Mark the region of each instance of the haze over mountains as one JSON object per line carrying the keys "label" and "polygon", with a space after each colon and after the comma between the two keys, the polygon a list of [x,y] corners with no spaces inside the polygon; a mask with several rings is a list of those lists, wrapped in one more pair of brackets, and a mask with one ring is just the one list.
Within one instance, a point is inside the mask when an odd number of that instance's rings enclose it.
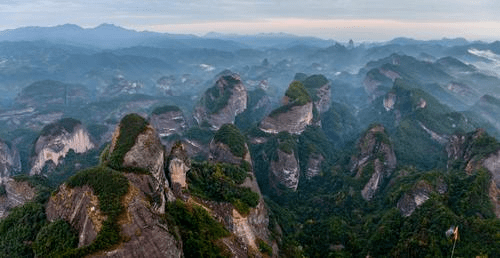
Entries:
{"label": "haze over mountains", "polygon": [[53,27],[27,27],[0,32],[0,248],[0,257],[102,257],[222,257],[450,257],[453,238],[444,233],[458,225],[461,234],[455,253],[461,257],[494,256],[500,253],[500,143],[500,42],[468,41],[462,38],[431,40],[396,38],[387,42],[341,42],[281,33],[246,35],[212,33],[202,36],[133,31],[108,23],[91,29],[67,24]]}

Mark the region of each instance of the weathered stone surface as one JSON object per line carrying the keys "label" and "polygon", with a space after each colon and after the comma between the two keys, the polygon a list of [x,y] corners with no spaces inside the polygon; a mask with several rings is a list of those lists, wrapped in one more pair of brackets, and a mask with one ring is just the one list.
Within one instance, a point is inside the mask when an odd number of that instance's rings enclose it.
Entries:
{"label": "weathered stone surface", "polygon": [[316,96],[320,99],[316,100],[318,101],[314,101],[314,105],[315,105],[317,110],[320,114],[325,112],[330,108],[331,100],[331,86],[328,84],[321,86],[316,92]]}
{"label": "weathered stone surface", "polygon": [[[201,125],[204,121],[208,122],[213,130],[218,130],[223,124],[234,123],[235,117],[246,110],[247,106],[248,96],[246,87],[243,84],[240,78],[237,74],[231,74],[233,75],[223,76],[218,79],[215,86],[219,93],[219,97],[212,96],[209,90],[206,92],[201,101],[195,109],[193,115],[197,123]],[[216,112],[211,114],[209,110],[205,105],[208,98],[212,99],[221,98],[227,91],[231,91],[228,94],[230,95],[225,106]]]}
{"label": "weathered stone surface", "polygon": [[[121,229],[121,234],[127,240],[120,244],[116,249],[92,255],[92,257],[182,257],[182,249],[181,244],[170,232],[167,226],[159,222],[159,217],[153,211],[147,197],[156,194],[149,186],[156,181],[151,175],[125,174],[129,181],[129,192],[120,200],[126,211],[119,217],[118,222]],[[84,246],[89,244],[94,240],[101,229],[102,223],[106,218],[99,209],[99,201],[89,186],[70,188],[63,184],[59,189],[58,193],[50,198],[46,211],[48,219],[52,221],[61,218],[67,221],[79,232],[79,246]]]}
{"label": "weathered stone surface", "polygon": [[299,176],[300,170],[298,162],[296,159],[293,151],[289,154],[284,152],[280,150],[277,150],[278,156],[278,161],[271,161],[271,167],[270,180],[273,186],[278,190],[278,185],[281,185],[285,187],[294,191],[297,189],[299,181]]}
{"label": "weathered stone surface", "polygon": [[398,208],[404,216],[410,216],[414,212],[417,207],[421,206],[424,202],[430,198],[430,195],[433,190],[432,186],[421,179],[414,187],[410,192],[406,193],[398,200],[397,205]]}
{"label": "weathered stone surface", "polygon": [[171,111],[160,114],[155,114],[151,115],[150,120],[151,125],[155,128],[160,137],[166,137],[175,134],[181,134],[187,129],[187,125],[186,120],[182,111]]}
{"label": "weathered stone surface", "polygon": [[310,179],[320,174],[321,170],[321,166],[324,159],[324,158],[321,154],[315,153],[314,153],[310,155],[308,162],[306,173],[306,177],[309,179]]}
{"label": "weathered stone surface", "polygon": [[209,146],[210,150],[210,158],[212,161],[240,165],[242,161],[246,161],[250,163],[251,164],[252,163],[249,150],[247,144],[245,144],[246,154],[242,157],[238,157],[234,155],[233,154],[230,149],[228,145],[218,142],[216,142],[212,141]]}
{"label": "weathered stone surface", "polygon": [[491,155],[483,161],[482,165],[490,172],[491,176],[491,180],[489,190],[489,195],[495,209],[494,211],[497,217],[500,218],[500,149],[498,152]]}
{"label": "weathered stone surface", "polygon": [[[377,190],[378,190],[383,179],[387,177],[393,172],[396,167],[396,157],[391,143],[387,142],[388,137],[385,133],[384,127],[380,125],[377,125],[368,130],[360,140],[357,145],[358,146],[359,154],[351,158],[351,171],[356,173],[356,177],[360,178],[364,171],[365,166],[367,166],[371,161],[373,165],[373,172],[369,180],[361,192],[363,198],[368,201],[372,199]],[[381,154],[383,158],[383,162],[380,158]]]}
{"label": "weathered stone surface", "polygon": [[82,187],[71,188],[64,184],[59,187],[57,194],[51,197],[47,205],[46,211],[47,217],[49,221],[54,221],[58,219],[63,219],[69,222],[79,233],[79,247],[89,245],[96,237],[102,227],[102,223],[108,218],[100,211],[98,198],[90,187],[86,186]]}
{"label": "weathered stone surface", "polygon": [[14,145],[8,144],[0,139],[0,184],[10,176],[14,173],[20,172],[21,170],[20,153]]}
{"label": "weathered stone surface", "polygon": [[186,178],[186,174],[189,170],[191,165],[190,166],[190,161],[187,152],[184,147],[184,144],[180,143],[176,143],[172,148],[171,152],[168,158],[168,165],[169,177],[173,192],[178,197],[184,197],[183,190],[188,188]]}
{"label": "weathered stone surface", "polygon": [[4,218],[8,216],[9,210],[15,207],[20,206],[31,200],[35,197],[36,193],[36,189],[30,186],[28,182],[18,182],[8,177],[3,179],[3,180],[0,184],[5,188],[6,192],[6,196],[0,196],[0,219]]}
{"label": "weathered stone surface", "polygon": [[60,134],[54,135],[46,135],[40,136],[35,144],[35,155],[32,164],[30,175],[40,174],[47,161],[50,161],[57,166],[59,163],[61,158],[64,158],[71,148],[76,153],[83,153],[95,147],[94,143],[91,141],[90,136],[86,129],[81,125],[76,125],[72,133],[62,129]]}
{"label": "weathered stone surface", "polygon": [[118,224],[121,226],[121,233],[130,240],[123,243],[115,249],[93,257],[116,257],[122,258],[145,257],[183,257],[182,244],[173,235],[167,225],[160,223],[157,215],[151,211],[145,194],[151,195],[155,193],[150,191],[149,185],[154,179],[147,175],[125,174],[130,183],[129,191],[124,197],[122,203],[125,208],[125,214],[119,218]]}
{"label": "weathered stone surface", "polygon": [[[123,164],[124,167],[132,167],[144,169],[150,172],[155,180],[152,185],[155,191],[161,193],[162,202],[159,206],[154,208],[159,212],[164,212],[165,208],[165,198],[172,201],[175,199],[170,189],[165,173],[165,151],[155,130],[152,126],[148,124],[145,130],[136,137],[134,146],[125,154]],[[114,133],[112,143],[110,147],[110,154],[115,150],[118,137],[120,133],[120,126],[118,126]]]}
{"label": "weathered stone surface", "polygon": [[313,104],[314,103],[310,102],[304,105],[292,107],[289,111],[271,116],[267,116],[264,120],[261,121],[259,128],[266,133],[277,134],[282,131],[286,131],[292,134],[300,134],[304,131],[307,126],[312,124],[313,120]]}

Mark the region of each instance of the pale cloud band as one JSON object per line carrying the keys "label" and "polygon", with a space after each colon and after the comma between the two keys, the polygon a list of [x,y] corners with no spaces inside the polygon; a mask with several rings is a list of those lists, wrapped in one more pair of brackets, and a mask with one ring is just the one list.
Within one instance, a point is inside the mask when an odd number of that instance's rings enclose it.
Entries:
{"label": "pale cloud band", "polygon": [[71,23],[86,27],[94,27],[101,23],[112,23],[130,28],[178,33],[189,33],[202,34],[212,31],[248,34],[263,32],[283,32],[337,39],[353,38],[360,40],[383,40],[398,36],[405,36],[421,38],[462,37],[473,39],[500,38],[499,21],[500,0],[409,0],[405,1],[397,0],[275,0],[192,0],[188,1],[182,0],[85,0],[1,0],[0,5],[0,29],[14,28],[24,26],[50,26]]}

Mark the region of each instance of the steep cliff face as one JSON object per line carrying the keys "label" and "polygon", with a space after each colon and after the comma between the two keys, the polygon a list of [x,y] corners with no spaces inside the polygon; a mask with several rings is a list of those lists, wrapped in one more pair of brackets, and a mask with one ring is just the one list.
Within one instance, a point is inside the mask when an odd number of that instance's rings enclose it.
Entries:
{"label": "steep cliff face", "polygon": [[370,174],[372,174],[361,192],[363,198],[368,201],[372,199],[384,179],[388,177],[394,170],[396,166],[396,157],[391,143],[386,133],[384,127],[380,125],[376,125],[367,131],[363,137],[359,141],[357,145],[359,153],[358,155],[351,158],[352,168],[351,166],[351,171],[356,173],[356,178],[365,178]]}
{"label": "steep cliff face", "polygon": [[[127,194],[120,199],[125,210],[118,220],[121,236],[128,240],[111,250],[91,255],[91,257],[182,257],[181,244],[172,234],[167,227],[159,222],[159,217],[150,211],[151,206],[147,196],[155,195],[149,185],[154,184],[155,179],[148,175],[126,174],[129,184],[129,189]],[[71,188],[63,184],[57,193],[50,198],[46,210],[48,220],[52,221],[61,218],[67,221],[78,231],[79,239],[79,247],[86,246],[96,239],[97,234],[101,231],[104,221],[108,218],[100,211],[99,200],[91,187],[87,186]]]}
{"label": "steep cliff face", "polygon": [[[253,170],[247,172],[251,175],[245,179],[241,186],[250,188],[254,192],[259,193],[259,203],[255,208],[251,208],[248,214],[242,214],[231,205],[217,204],[207,202],[213,211],[212,213],[218,221],[222,221],[226,228],[235,235],[238,241],[235,241],[228,238],[224,241],[231,251],[234,256],[240,256],[247,257],[250,253],[260,258],[259,245],[258,240],[270,242],[270,233],[268,229],[269,221],[268,212]],[[245,155],[242,157],[235,156],[226,144],[212,141],[210,150],[212,154],[212,162],[220,162],[229,163],[237,165],[241,165],[244,160],[250,165],[252,162],[248,147],[245,143]],[[241,242],[245,245],[238,245],[237,242]]]}
{"label": "steep cliff face", "polygon": [[6,142],[5,142],[0,139],[0,184],[10,176],[14,173],[21,171],[21,167],[20,156],[19,152],[15,146]]}
{"label": "steep cliff face", "polygon": [[[137,168],[145,170],[152,174],[153,178],[155,179],[153,184],[154,190],[161,193],[162,202],[156,209],[160,212],[164,212],[166,198],[173,201],[175,198],[170,190],[164,169],[165,165],[165,151],[154,128],[141,117],[135,114],[131,114],[123,118],[121,122],[117,127],[113,135],[112,142],[109,149],[109,156],[113,159],[118,159],[113,162],[120,163],[118,166],[126,168]],[[133,126],[127,122],[135,122],[142,124],[135,133],[128,135],[127,126]],[[127,144],[133,142],[133,144]]]}
{"label": "steep cliff face", "polygon": [[301,134],[307,126],[313,124],[313,107],[314,105],[310,96],[307,90],[302,83],[298,81],[294,81],[289,86],[282,100],[282,106],[274,110],[265,118],[260,122],[259,129],[267,133],[274,134],[284,131],[294,134]]}
{"label": "steep cliff face", "polygon": [[291,153],[287,153],[283,151],[278,149],[277,151],[278,161],[271,160],[271,166],[270,181],[274,187],[274,188],[278,189],[278,186],[283,186],[294,191],[298,188],[300,169],[297,159],[295,157],[294,151],[291,151]]}
{"label": "steep cliff face", "polygon": [[319,175],[321,171],[321,166],[324,159],[323,155],[322,155],[318,153],[313,153],[309,158],[306,173],[306,177],[309,179]]}
{"label": "steep cliff face", "polygon": [[168,166],[169,177],[172,189],[176,197],[184,197],[183,190],[187,189],[186,173],[190,168],[190,161],[186,150],[183,143],[177,142],[172,148],[170,155],[169,155],[167,164]]}
{"label": "steep cliff face", "polygon": [[0,219],[4,218],[8,216],[9,210],[15,207],[20,206],[34,198],[36,194],[36,189],[30,186],[29,182],[19,182],[14,180],[10,178],[4,178],[2,182],[0,182],[0,188],[5,189],[5,194],[0,194]]}
{"label": "steep cliff face", "polygon": [[61,158],[64,158],[71,148],[76,153],[83,153],[95,147],[94,143],[92,142],[89,134],[79,121],[72,119],[64,119],[49,125],[44,128],[40,136],[35,143],[34,152],[34,157],[32,157],[32,167],[30,173],[30,175],[40,174],[45,166],[49,162],[56,166],[59,164]]}
{"label": "steep cliff face", "polygon": [[500,218],[500,148],[498,144],[494,144],[496,141],[492,138],[482,129],[479,129],[465,135],[454,135],[450,137],[450,141],[446,147],[446,150],[448,154],[448,167],[457,167],[457,162],[464,164],[462,166],[467,174],[471,175],[478,169],[482,167],[487,169],[491,177],[488,192],[491,201],[494,207],[494,211],[497,217]]}
{"label": "steep cliff face", "polygon": [[262,120],[259,127],[264,132],[272,134],[276,134],[282,131],[286,131],[292,134],[299,134],[303,132],[307,126],[312,124],[313,120],[313,103],[310,102],[302,106],[297,106],[291,107],[289,111],[277,114],[271,115]]}
{"label": "steep cliff face", "polygon": [[330,108],[331,98],[331,87],[329,84],[325,84],[316,91],[317,100],[314,101],[314,104],[320,114],[325,112]]}
{"label": "steep cliff face", "polygon": [[178,107],[174,106],[166,106],[155,109],[150,117],[149,121],[156,130],[160,137],[167,137],[174,134],[181,134],[187,129],[187,125],[186,120],[182,111]]}
{"label": "steep cliff face", "polygon": [[224,124],[230,123],[234,123],[235,117],[239,114],[244,112],[247,108],[247,99],[248,101],[247,91],[240,78],[237,74],[233,74],[220,77],[214,86],[206,91],[197,107],[195,108],[193,116],[199,125],[202,125],[205,121],[210,125],[212,129],[217,130]]}
{"label": "steep cliff face", "polygon": [[430,195],[433,190],[431,186],[426,182],[422,180],[418,182],[412,190],[406,193],[398,200],[397,205],[398,208],[404,216],[410,216],[414,212],[417,207],[421,206],[424,202],[430,198]]}

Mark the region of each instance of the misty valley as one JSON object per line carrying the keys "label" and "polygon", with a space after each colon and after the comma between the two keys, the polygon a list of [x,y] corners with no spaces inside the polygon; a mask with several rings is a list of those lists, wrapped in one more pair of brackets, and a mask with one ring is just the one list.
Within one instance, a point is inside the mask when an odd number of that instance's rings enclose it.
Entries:
{"label": "misty valley", "polygon": [[451,257],[500,257],[500,42],[471,41],[462,38],[434,40],[399,38],[384,42],[342,42],[282,33],[246,35],[211,33],[201,36],[129,30],[109,23],[90,29],[68,24],[52,27],[29,27],[0,31],[0,258],[25,257]]}

